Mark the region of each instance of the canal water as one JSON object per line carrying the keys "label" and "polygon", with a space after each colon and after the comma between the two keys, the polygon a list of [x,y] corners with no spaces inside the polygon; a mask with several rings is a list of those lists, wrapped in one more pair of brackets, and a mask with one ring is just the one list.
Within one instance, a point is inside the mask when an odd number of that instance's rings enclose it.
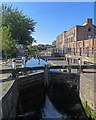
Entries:
{"label": "canal water", "polygon": [[[48,63],[42,59],[39,59],[39,60],[33,57],[31,58],[28,60],[27,59],[26,66],[27,67],[31,67],[44,65],[50,64]],[[59,73],[59,71],[55,69],[51,69],[50,71],[58,71]],[[40,70],[33,70],[33,72],[38,72],[42,70]]]}
{"label": "canal water", "polygon": [[26,67],[30,67],[39,66],[43,65],[48,64],[47,62],[41,59],[38,60],[38,59],[32,57],[32,59],[31,57],[28,61],[27,59],[26,66]]}
{"label": "canal water", "polygon": [[[20,120],[24,119],[25,120],[33,120],[33,118],[40,120],[42,119],[46,120],[47,119],[56,119],[60,120],[58,119],[62,120],[60,119],[64,120],[87,120],[83,115],[84,119],[82,117],[82,115],[80,119],[78,118],[80,117],[77,117],[74,113],[74,117],[72,114],[72,116],[68,115],[68,111],[67,113],[63,111],[66,111],[66,108],[63,108],[62,110],[62,105],[59,101],[59,103],[57,102],[56,104],[55,98],[51,98],[54,100],[52,100],[48,97],[52,95],[50,95],[50,91],[49,89],[49,94],[45,94],[43,101],[44,99],[44,105],[42,102],[43,106],[41,104],[41,107],[35,106],[39,109],[38,110],[36,109],[35,111],[33,110],[32,109],[27,112],[26,112],[23,114],[19,114],[18,117]],[[26,62],[26,67],[40,66],[43,65],[48,64],[47,62],[41,59],[39,60],[32,57],[31,59]],[[71,108],[71,112],[73,108],[73,112],[75,108],[78,109],[80,109],[80,115],[81,113],[81,106],[80,104],[76,104],[75,106]],[[36,99],[34,103],[32,103],[32,104],[36,103],[37,106],[38,102],[40,102],[39,99],[36,101]],[[58,94],[61,91],[57,91],[57,94],[59,96],[62,98],[60,95],[61,94]],[[37,93],[35,94],[36,98],[38,95]],[[41,70],[36,71],[38,70],[32,72],[38,72]],[[32,99],[35,99],[31,97],[29,97]],[[30,107],[31,107],[31,103],[29,106]],[[39,98],[41,99],[41,95]],[[31,99],[31,101],[30,104],[32,101]],[[61,109],[60,107],[61,104]],[[34,116],[35,114],[35,118]],[[70,111],[69,112],[70,114]]]}

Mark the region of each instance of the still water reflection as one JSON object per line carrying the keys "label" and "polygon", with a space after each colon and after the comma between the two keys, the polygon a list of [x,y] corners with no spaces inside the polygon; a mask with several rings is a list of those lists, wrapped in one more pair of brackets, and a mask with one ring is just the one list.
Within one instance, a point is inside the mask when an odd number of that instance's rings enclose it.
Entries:
{"label": "still water reflection", "polygon": [[48,64],[47,62],[41,59],[39,59],[39,60],[32,57],[31,59],[26,62],[26,67],[30,67],[39,66],[43,65]]}
{"label": "still water reflection", "polygon": [[[39,59],[39,60],[34,58],[33,56],[31,59],[29,59],[26,63],[26,67],[30,67],[39,66],[50,64],[45,61],[41,59]],[[32,72],[40,72],[42,70],[35,70]],[[59,70],[52,69],[49,71],[57,71]]]}

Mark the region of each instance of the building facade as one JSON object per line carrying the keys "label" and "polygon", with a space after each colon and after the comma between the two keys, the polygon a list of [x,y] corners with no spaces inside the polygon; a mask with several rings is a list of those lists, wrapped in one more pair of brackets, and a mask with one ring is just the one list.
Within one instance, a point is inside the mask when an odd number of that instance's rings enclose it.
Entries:
{"label": "building facade", "polygon": [[65,37],[66,31],[63,32],[59,35],[56,37],[56,46],[57,48],[61,48],[64,47],[65,39]]}
{"label": "building facade", "polygon": [[90,45],[88,44],[92,45],[89,47],[94,46],[94,38],[96,38],[96,26],[92,24],[92,19],[88,19],[90,18],[86,19],[86,22],[81,25],[77,25],[69,30],[67,31],[65,31],[56,37],[56,47],[62,49],[64,47],[68,47],[69,49],[69,47],[73,48],[76,47],[74,48],[79,47],[85,47]]}

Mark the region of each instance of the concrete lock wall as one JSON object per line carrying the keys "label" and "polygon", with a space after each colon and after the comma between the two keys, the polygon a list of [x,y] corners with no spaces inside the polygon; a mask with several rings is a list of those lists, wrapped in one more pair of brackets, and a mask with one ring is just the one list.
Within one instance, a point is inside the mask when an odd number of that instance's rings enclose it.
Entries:
{"label": "concrete lock wall", "polygon": [[[94,73],[87,74],[89,73],[83,73],[79,75],[81,76],[79,76],[76,74],[72,73],[68,73],[54,72],[50,72],[50,77],[51,83],[55,81],[56,82],[64,83],[64,82],[69,84],[69,82],[72,86],[72,84],[77,86],[77,90],[79,90],[79,94],[82,101],[87,101],[88,106],[92,107],[90,108],[93,109],[95,112],[96,110],[96,80],[95,76],[96,74]],[[75,81],[74,83],[74,79],[78,79]]]}
{"label": "concrete lock wall", "polygon": [[30,86],[33,81],[39,81],[37,80],[41,81],[39,80],[44,80],[44,72],[39,72],[37,73],[33,73],[25,76],[18,79],[17,83],[18,85],[18,89],[20,89],[18,90],[23,89],[29,85]]}
{"label": "concrete lock wall", "polygon": [[7,92],[1,100],[0,103],[1,101],[2,107],[0,111],[1,112],[0,115],[1,113],[1,118],[6,118],[4,119],[8,118],[7,119],[12,117],[13,119],[15,117],[16,113],[16,109],[18,94],[17,85],[17,81],[14,81],[8,92]]}
{"label": "concrete lock wall", "polygon": [[[95,76],[90,74],[80,74],[80,76],[78,75],[74,73],[69,73],[55,72],[46,72],[46,74],[48,73],[48,81],[46,81],[50,83],[51,80],[51,83],[55,81],[56,82],[64,83],[65,82],[71,85],[75,85],[77,86],[77,90],[79,90],[81,99],[84,100],[88,101],[88,105],[94,110],[96,111],[96,83]],[[46,79],[44,72],[41,72],[37,73],[32,73],[32,74],[17,78],[9,90],[2,99],[2,111],[0,110],[2,113],[0,114],[4,117],[1,118],[14,118],[16,115],[16,110],[17,102],[19,95],[20,90],[23,90],[28,86],[32,85],[32,82],[35,81],[40,81],[44,82],[44,79],[46,82],[45,78]],[[80,78],[80,79],[79,81],[79,76]]]}
{"label": "concrete lock wall", "polygon": [[39,72],[37,73],[33,73],[29,75],[27,75],[23,77],[17,78],[13,83],[9,90],[4,96],[1,100],[0,102],[2,105],[2,109],[1,107],[0,113],[1,117],[0,118],[4,119],[8,119],[15,118],[16,116],[16,110],[19,94],[20,90],[23,89],[28,85],[30,86],[31,85],[33,81],[35,81],[39,80],[39,81],[43,79],[44,81],[44,72]]}
{"label": "concrete lock wall", "polygon": [[81,100],[84,101],[86,101],[89,107],[90,106],[95,112],[96,110],[96,80],[94,72],[92,75],[92,73],[88,74],[89,73],[83,73],[85,74],[81,74],[80,77],[80,92],[79,90]]}
{"label": "concrete lock wall", "polygon": [[55,82],[60,83],[66,83],[70,85],[68,86],[74,86],[74,89],[75,87],[78,92],[79,88],[79,82],[80,76],[77,74],[73,73],[69,73],[57,72],[50,72],[49,77],[51,81],[51,83],[55,81]]}
{"label": "concrete lock wall", "polygon": [[[45,72],[41,72],[37,73],[32,73],[32,74],[17,78],[14,82],[10,89],[9,90],[6,94],[2,99],[2,114],[1,112],[2,118],[8,118],[6,119],[15,118],[16,116],[16,109],[18,100],[19,94],[20,91],[26,89],[26,87],[30,86],[31,84],[32,86],[32,82],[35,81],[39,81],[43,82],[45,81],[45,86],[46,84],[46,82],[50,82],[51,79],[51,83],[53,79],[54,79],[62,83],[63,82],[69,82],[69,80],[71,84],[73,84],[72,79],[74,79],[76,76],[76,74],[67,73],[55,72],[48,72],[46,73],[45,71],[46,74],[43,73]],[[48,73],[48,80],[50,81],[46,81],[45,78],[46,80],[45,75]],[[76,84],[77,86],[77,81]]]}

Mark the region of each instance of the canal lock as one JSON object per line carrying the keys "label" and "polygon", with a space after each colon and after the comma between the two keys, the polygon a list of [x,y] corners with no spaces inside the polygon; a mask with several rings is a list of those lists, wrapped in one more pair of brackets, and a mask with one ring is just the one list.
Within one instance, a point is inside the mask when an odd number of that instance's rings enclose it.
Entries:
{"label": "canal lock", "polygon": [[[30,120],[34,118],[38,119],[51,118],[61,118],[67,120],[87,120],[86,116],[83,109],[82,110],[82,105],[80,100],[78,92],[76,90],[76,86],[70,87],[69,83],[67,82],[63,82],[69,79],[70,82],[70,79],[76,79],[77,77],[73,75],[69,75],[68,73],[64,75],[63,74],[63,78],[61,79],[55,76],[58,74],[54,72],[50,74],[51,78],[51,83],[47,86],[44,85],[44,80],[44,76],[42,72],[41,72],[39,76],[36,74],[33,75],[34,77],[30,79],[31,82],[27,83],[25,81],[25,85],[20,86],[19,91],[20,91],[19,94],[18,104],[17,111],[17,115],[16,119],[21,119],[19,120],[25,119],[23,120],[29,119]],[[36,79],[33,82],[32,80],[33,78]],[[39,79],[40,80],[36,80],[38,77]],[[59,72],[59,75],[57,76],[61,76]],[[30,80],[28,78],[27,82]],[[42,76],[43,76],[43,77],[39,77]],[[52,114],[53,112],[53,116]],[[24,80],[23,81],[24,83]]]}

